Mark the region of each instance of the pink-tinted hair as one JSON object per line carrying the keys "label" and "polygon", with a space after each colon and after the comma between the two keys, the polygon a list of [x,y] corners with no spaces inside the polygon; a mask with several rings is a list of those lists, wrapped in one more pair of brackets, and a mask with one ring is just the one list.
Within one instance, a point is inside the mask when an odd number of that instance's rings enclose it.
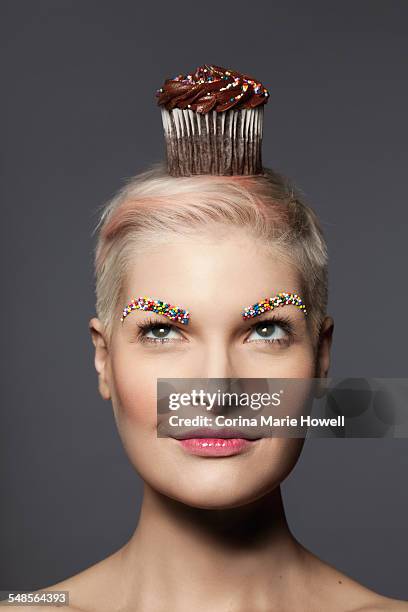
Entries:
{"label": "pink-tinted hair", "polygon": [[95,251],[96,310],[110,340],[114,319],[119,315],[122,308],[122,290],[128,266],[136,253],[156,245],[161,241],[171,240],[174,235],[191,235],[205,231],[210,232],[214,226],[226,225],[242,228],[291,262],[299,272],[302,279],[302,296],[308,306],[309,320],[314,334],[318,335],[321,323],[326,313],[328,293],[327,247],[319,221],[313,210],[304,203],[289,181],[274,171],[265,168],[262,174],[253,176],[233,176],[199,175],[188,177],[169,177],[165,165],[161,163],[130,179],[122,189],[103,207],[96,227],[97,239]]}

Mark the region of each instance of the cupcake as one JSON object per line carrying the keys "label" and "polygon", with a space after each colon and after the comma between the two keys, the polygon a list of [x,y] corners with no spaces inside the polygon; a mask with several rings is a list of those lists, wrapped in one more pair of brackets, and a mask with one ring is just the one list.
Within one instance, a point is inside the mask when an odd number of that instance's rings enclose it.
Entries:
{"label": "cupcake", "polygon": [[213,65],[204,65],[197,68],[194,73],[185,75],[181,74],[172,79],[167,79],[161,88],[156,91],[157,102],[161,109],[166,146],[168,173],[173,176],[189,176],[197,174],[242,175],[258,174],[262,172],[262,158],[261,153],[264,104],[268,101],[269,95],[268,91],[257,79],[233,70]]}

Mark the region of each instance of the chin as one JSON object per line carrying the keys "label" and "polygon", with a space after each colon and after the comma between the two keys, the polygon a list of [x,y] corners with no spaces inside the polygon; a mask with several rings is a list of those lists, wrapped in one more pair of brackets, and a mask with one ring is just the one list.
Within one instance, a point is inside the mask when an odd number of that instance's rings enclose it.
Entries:
{"label": "chin", "polygon": [[185,495],[170,496],[185,505],[195,508],[211,510],[222,510],[235,508],[249,504],[259,498],[263,496],[263,493],[257,493],[244,491],[238,492],[208,491],[196,491],[192,494],[191,492]]}
{"label": "chin", "polygon": [[228,509],[246,505],[262,497],[279,486],[281,479],[269,477],[267,482],[259,478],[251,479],[249,474],[247,479],[241,475],[228,479],[217,477],[214,474],[205,478],[181,478],[173,485],[167,481],[163,486],[156,482],[149,484],[152,488],[164,495],[190,507],[205,509]]}

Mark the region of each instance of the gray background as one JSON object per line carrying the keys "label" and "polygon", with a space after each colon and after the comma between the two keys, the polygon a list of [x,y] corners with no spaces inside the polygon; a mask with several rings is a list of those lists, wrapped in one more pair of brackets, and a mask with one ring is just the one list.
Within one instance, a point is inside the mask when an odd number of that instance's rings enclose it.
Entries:
{"label": "gray background", "polygon": [[[165,79],[205,63],[215,63],[250,73],[261,79],[271,92],[265,118],[264,163],[291,176],[320,215],[330,248],[330,312],[336,320],[332,376],[407,377],[406,192],[407,92],[406,71],[408,3],[399,0],[242,2],[214,3],[170,2],[138,4],[133,1],[3,0],[1,4],[2,236],[2,390],[0,448],[1,517],[0,530],[0,589],[28,589],[46,586],[88,567],[120,547],[133,531],[139,510],[140,482],[127,461],[114,426],[110,405],[99,399],[87,322],[94,312],[91,233],[97,218],[97,209],[129,177],[164,155],[161,121],[153,94]],[[289,522],[298,539],[323,559],[384,595],[407,599],[408,440],[318,440],[308,441],[301,460],[283,487]]]}

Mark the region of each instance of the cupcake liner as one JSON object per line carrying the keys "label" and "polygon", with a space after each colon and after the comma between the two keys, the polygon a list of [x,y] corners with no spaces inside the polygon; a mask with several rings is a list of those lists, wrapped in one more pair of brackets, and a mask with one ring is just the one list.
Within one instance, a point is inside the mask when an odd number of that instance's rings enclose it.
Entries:
{"label": "cupcake liner", "polygon": [[199,113],[189,109],[161,109],[166,144],[168,173],[173,176],[186,176],[198,174],[239,175],[250,175],[262,173],[262,160],[261,155],[264,106],[260,106],[252,109],[231,109],[223,112],[211,111],[207,113]]}

